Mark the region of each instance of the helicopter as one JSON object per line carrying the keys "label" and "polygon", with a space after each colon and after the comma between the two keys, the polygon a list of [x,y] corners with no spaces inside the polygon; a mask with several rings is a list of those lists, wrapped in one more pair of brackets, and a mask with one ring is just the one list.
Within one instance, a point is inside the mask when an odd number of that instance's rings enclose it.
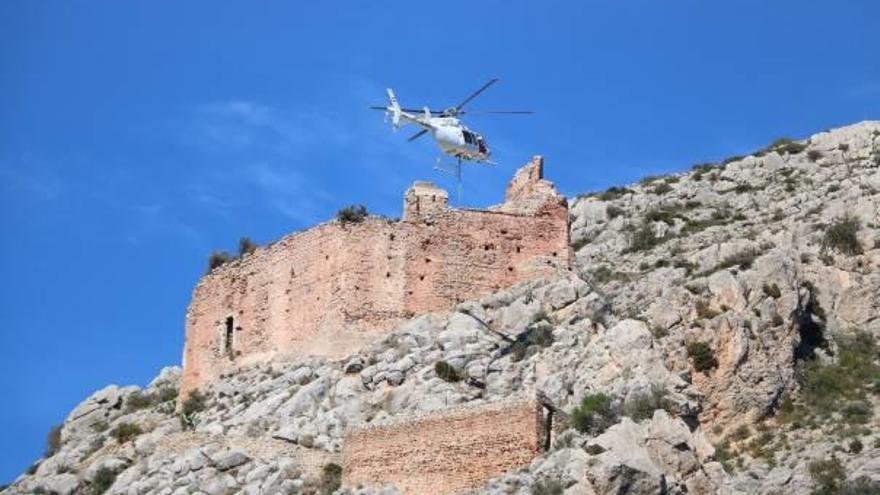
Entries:
{"label": "helicopter", "polygon": [[498,81],[497,77],[489,81],[457,105],[443,110],[432,110],[426,106],[421,110],[401,107],[392,89],[386,89],[389,102],[387,106],[370,106],[371,109],[384,111],[386,120],[391,119],[394,131],[409,124],[423,128],[407,139],[409,143],[430,132],[443,154],[456,158],[456,164],[451,168],[442,166],[438,157],[436,169],[453,174],[461,184],[461,162],[468,162],[495,165],[490,159],[491,151],[482,135],[466,127],[458,117],[467,114],[532,114],[532,111],[494,111],[472,112],[463,110],[464,106]]}

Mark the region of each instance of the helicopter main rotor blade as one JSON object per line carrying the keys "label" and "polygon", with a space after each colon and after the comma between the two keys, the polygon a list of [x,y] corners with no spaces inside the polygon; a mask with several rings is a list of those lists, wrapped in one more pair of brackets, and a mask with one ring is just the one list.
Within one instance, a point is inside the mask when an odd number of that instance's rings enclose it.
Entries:
{"label": "helicopter main rotor blade", "polygon": [[534,114],[534,111],[461,111],[460,114],[477,115],[496,114],[519,115],[527,115]]}
{"label": "helicopter main rotor blade", "polygon": [[[418,113],[420,114],[424,112],[424,109],[405,108],[401,108],[401,112],[402,111],[409,113]],[[388,107],[382,106],[370,106],[369,109],[380,110],[388,110]],[[430,113],[434,115],[440,115],[444,113],[444,112],[436,110],[430,110]]]}
{"label": "helicopter main rotor blade", "polygon": [[461,110],[463,106],[472,100],[484,91],[493,84],[499,80],[496,78],[492,79],[476,91],[469,96],[467,98],[454,108],[456,113],[457,113]]}
{"label": "helicopter main rotor blade", "polygon": [[417,139],[428,132],[428,130],[427,129],[423,129],[409,138],[408,139],[407,141],[409,142],[413,141]]}

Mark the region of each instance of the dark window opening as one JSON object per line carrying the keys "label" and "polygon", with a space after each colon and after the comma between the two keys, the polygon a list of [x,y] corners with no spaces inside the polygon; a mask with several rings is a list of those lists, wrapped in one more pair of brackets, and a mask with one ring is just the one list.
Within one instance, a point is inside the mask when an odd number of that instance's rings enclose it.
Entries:
{"label": "dark window opening", "polygon": [[419,279],[421,280],[419,281],[424,281],[425,277],[424,275],[420,275]]}
{"label": "dark window opening", "polygon": [[516,253],[520,253],[521,252],[521,248],[520,246],[516,246]]}
{"label": "dark window opening", "polygon": [[234,335],[234,320],[232,316],[228,316],[226,320],[225,333],[224,348],[225,354],[231,359],[235,358],[234,357],[233,341]]}
{"label": "dark window opening", "polygon": [[391,275],[390,272],[386,272],[386,278],[390,278]]}

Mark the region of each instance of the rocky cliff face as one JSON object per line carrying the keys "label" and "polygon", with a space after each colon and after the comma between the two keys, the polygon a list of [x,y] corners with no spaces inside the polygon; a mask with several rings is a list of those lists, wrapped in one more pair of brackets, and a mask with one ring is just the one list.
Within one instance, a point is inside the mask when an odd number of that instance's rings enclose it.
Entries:
{"label": "rocky cliff face", "polygon": [[[802,142],[781,141],[756,154],[578,198],[570,203],[571,235],[577,259],[575,272],[537,281],[413,320],[346,360],[312,359],[259,365],[224,378],[176,413],[173,400],[180,370],[167,368],[148,388],[108,386],[82,403],[67,418],[51,452],[3,493],[210,493],[329,493],[336,488],[338,456],[346,427],[465,404],[539,392],[559,410],[574,413],[556,429],[552,447],[525,468],[489,481],[474,493],[512,494],[703,493],[876,493],[880,488],[880,376],[876,343],[880,330],[880,122],[867,122],[813,136]],[[341,493],[368,493],[366,489],[343,487]],[[395,493],[393,486],[369,493]]]}

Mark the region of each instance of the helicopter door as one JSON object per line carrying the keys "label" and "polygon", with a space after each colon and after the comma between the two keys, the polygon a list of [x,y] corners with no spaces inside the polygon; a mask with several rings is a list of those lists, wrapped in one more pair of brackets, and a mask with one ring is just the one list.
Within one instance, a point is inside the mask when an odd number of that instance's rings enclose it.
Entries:
{"label": "helicopter door", "polygon": [[471,132],[467,130],[463,130],[462,132],[464,140],[466,145],[473,145],[477,142],[474,136]]}

